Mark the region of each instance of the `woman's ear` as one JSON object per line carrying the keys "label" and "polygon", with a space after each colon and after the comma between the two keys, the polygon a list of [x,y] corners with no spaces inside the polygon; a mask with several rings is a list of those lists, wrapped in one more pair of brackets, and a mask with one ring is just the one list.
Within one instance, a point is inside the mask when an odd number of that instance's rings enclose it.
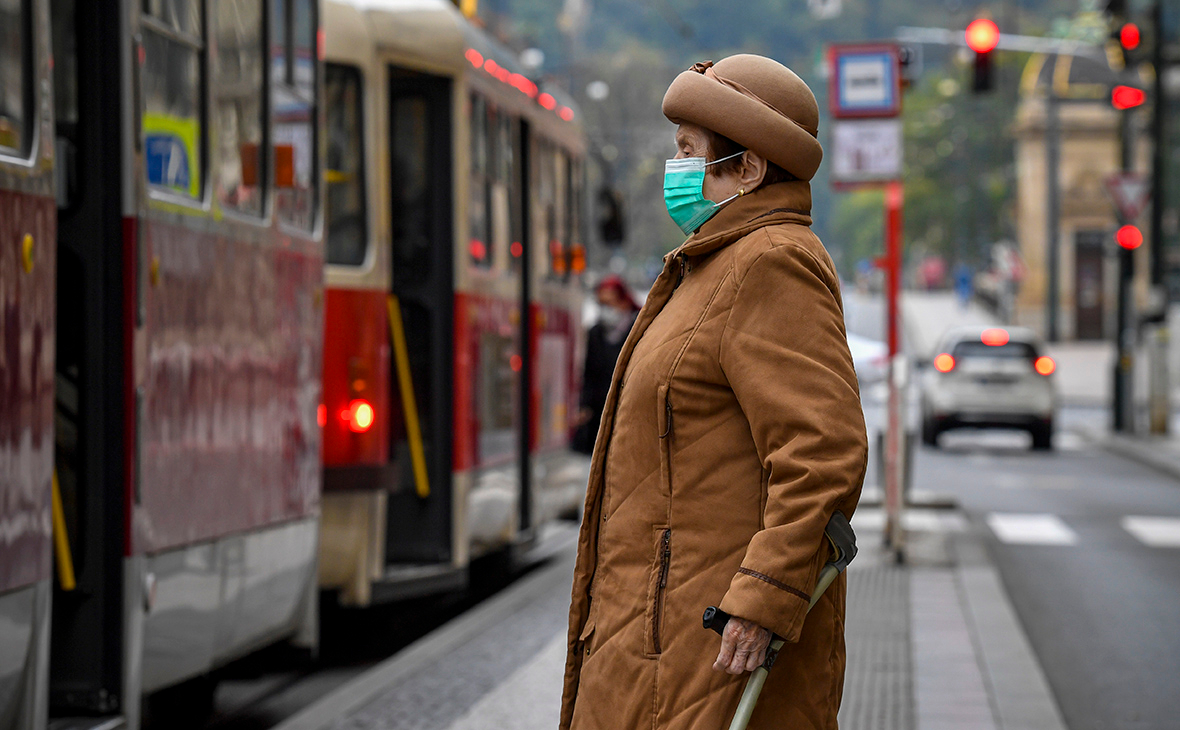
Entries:
{"label": "woman's ear", "polygon": [[761,185],[767,170],[767,160],[751,150],[746,150],[742,158],[742,166],[739,181],[739,189],[749,193]]}

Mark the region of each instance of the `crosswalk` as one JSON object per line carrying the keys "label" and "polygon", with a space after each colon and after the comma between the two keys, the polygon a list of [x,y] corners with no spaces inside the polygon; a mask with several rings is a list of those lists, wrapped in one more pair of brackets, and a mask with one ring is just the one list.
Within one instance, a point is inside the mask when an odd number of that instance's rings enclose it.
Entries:
{"label": "crosswalk", "polygon": [[[1059,516],[1046,513],[1027,513],[993,512],[987,516],[986,523],[998,540],[1006,544],[1019,545],[1070,546],[1079,543],[1078,533]],[[1180,517],[1136,516],[1123,516],[1119,523],[1124,530],[1144,545],[1155,548],[1180,548]]]}
{"label": "crosswalk", "polygon": [[[1071,546],[1080,543],[1079,534],[1066,520],[1056,514],[1042,513],[990,512],[983,520],[996,539],[1005,544],[1036,546]],[[1117,523],[1123,530],[1145,546],[1153,548],[1180,548],[1180,517],[1129,515],[1120,517]],[[903,527],[909,532],[950,533],[963,532],[968,529],[968,520],[956,509],[939,509],[909,508],[904,511],[902,518]],[[856,511],[851,522],[856,532],[877,532],[884,529],[886,521],[884,510],[875,506],[866,506]]]}

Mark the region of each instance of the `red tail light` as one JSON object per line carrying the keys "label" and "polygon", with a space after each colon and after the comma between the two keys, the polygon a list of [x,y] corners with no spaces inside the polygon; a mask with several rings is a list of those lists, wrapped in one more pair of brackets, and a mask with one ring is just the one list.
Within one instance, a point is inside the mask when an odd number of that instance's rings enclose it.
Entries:
{"label": "red tail light", "polygon": [[1055,361],[1050,357],[1046,356],[1041,356],[1035,360],[1034,365],[1035,370],[1040,374],[1047,377],[1055,371],[1056,367]]}
{"label": "red tail light", "polygon": [[949,373],[955,368],[955,360],[953,356],[947,353],[942,353],[934,358],[934,366],[937,371],[943,373]]}
{"label": "red tail light", "polygon": [[373,407],[368,401],[361,399],[354,399],[349,403],[349,407],[341,412],[340,416],[346,423],[351,431],[355,433],[365,433],[371,428],[375,420],[375,412]]}
{"label": "red tail light", "polygon": [[1009,342],[1009,335],[1006,330],[999,328],[993,328],[982,331],[981,340],[985,345],[992,346],[1003,346]]}

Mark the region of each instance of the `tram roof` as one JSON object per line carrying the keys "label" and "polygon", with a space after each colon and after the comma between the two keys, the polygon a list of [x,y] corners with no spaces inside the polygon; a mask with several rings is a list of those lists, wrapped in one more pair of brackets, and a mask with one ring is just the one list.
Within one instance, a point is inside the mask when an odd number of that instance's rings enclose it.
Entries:
{"label": "tram roof", "polygon": [[553,132],[559,127],[577,127],[578,110],[570,94],[552,84],[540,83],[528,76],[516,53],[469,22],[450,0],[327,0],[328,48],[349,49],[353,54],[362,47],[415,61],[425,70],[457,76],[467,73],[476,73],[506,85],[533,102],[540,117],[553,117],[553,123],[543,124]]}

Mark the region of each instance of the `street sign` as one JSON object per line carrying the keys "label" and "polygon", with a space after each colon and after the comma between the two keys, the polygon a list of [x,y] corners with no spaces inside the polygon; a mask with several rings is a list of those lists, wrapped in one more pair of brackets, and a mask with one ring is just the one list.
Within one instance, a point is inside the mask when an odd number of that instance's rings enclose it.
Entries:
{"label": "street sign", "polygon": [[899,51],[897,44],[834,45],[829,48],[831,67],[829,96],[833,117],[840,118],[894,117],[898,115],[901,101],[900,86]]}
{"label": "street sign", "polygon": [[833,122],[833,164],[831,176],[832,182],[837,185],[876,183],[900,180],[902,172],[902,125],[899,119],[845,120]]}
{"label": "street sign", "polygon": [[1151,184],[1147,176],[1139,173],[1124,172],[1109,175],[1105,180],[1106,187],[1116,205],[1123,220],[1129,222],[1137,219],[1151,198]]}

